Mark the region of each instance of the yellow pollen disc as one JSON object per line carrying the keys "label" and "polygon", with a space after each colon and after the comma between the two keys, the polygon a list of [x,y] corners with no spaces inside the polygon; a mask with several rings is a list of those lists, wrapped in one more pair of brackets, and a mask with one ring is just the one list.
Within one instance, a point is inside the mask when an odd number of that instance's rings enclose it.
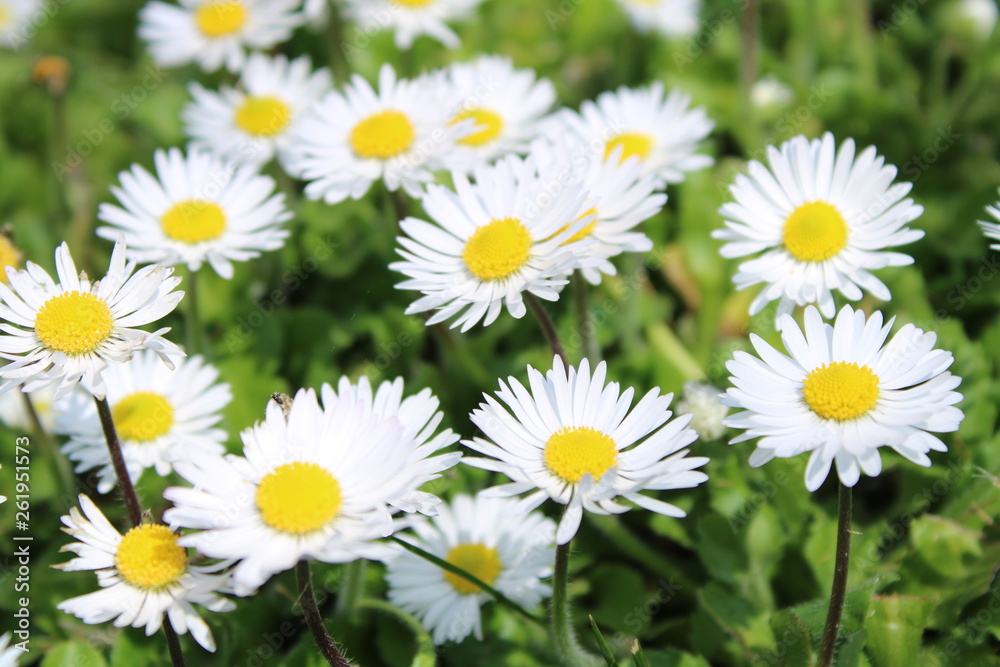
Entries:
{"label": "yellow pollen disc", "polygon": [[222,235],[226,227],[226,216],[222,209],[215,203],[193,199],[179,202],[170,208],[161,218],[161,224],[165,234],[173,240],[189,243],[196,243],[215,239]]}
{"label": "yellow pollen disc", "polygon": [[[10,266],[16,269],[20,268],[21,264],[21,254],[13,244],[7,237],[0,234],[0,282],[7,283],[6,267]],[[0,17],[0,26],[2,26],[2,17]]]}
{"label": "yellow pollen disc", "polygon": [[118,572],[125,580],[134,586],[147,589],[160,589],[177,581],[186,572],[188,560],[186,550],[177,544],[178,537],[166,525],[146,524],[132,529],[124,536],[116,551],[115,558],[115,565]]}
{"label": "yellow pollen disc", "polygon": [[405,152],[412,144],[415,138],[415,130],[407,115],[397,110],[386,110],[371,115],[358,122],[350,133],[349,142],[356,155],[361,158],[387,159]]}
{"label": "yellow pollen disc", "polygon": [[282,132],[287,126],[291,119],[291,109],[281,100],[272,96],[255,97],[249,95],[236,111],[235,121],[238,126],[249,134],[261,137],[272,137]]}
{"label": "yellow pollen disc", "polygon": [[206,36],[212,38],[223,37],[235,33],[245,24],[247,17],[247,8],[240,0],[212,0],[199,7],[195,12],[195,22],[200,31]]}
{"label": "yellow pollen disc", "polygon": [[[445,559],[449,563],[458,567],[475,576],[491,587],[503,568],[497,549],[478,544],[461,544],[451,549]],[[480,587],[454,573],[445,571],[444,576],[447,582],[461,595],[466,595],[480,592]]]}
{"label": "yellow pollen disc", "polygon": [[0,28],[5,28],[11,21],[11,13],[5,4],[0,4]]}
{"label": "yellow pollen disc", "polygon": [[607,141],[605,150],[604,159],[608,159],[615,150],[620,146],[622,149],[621,161],[623,162],[633,156],[638,156],[640,161],[645,160],[653,148],[653,137],[645,133],[633,132],[626,132],[618,135]]}
{"label": "yellow pollen disc", "polygon": [[112,411],[114,420],[118,433],[123,439],[136,442],[149,442],[169,432],[174,421],[172,404],[163,396],[153,392],[135,392],[118,401]]}
{"label": "yellow pollen disc", "polygon": [[449,123],[453,125],[463,120],[470,118],[474,120],[474,126],[483,127],[461,139],[456,143],[472,146],[481,146],[497,138],[501,132],[504,126],[503,118],[494,112],[483,108],[477,108],[461,112],[455,115]]}
{"label": "yellow pollen disc", "polygon": [[393,0],[398,4],[403,5],[409,7],[422,7],[432,3],[435,0]]}
{"label": "yellow pollen disc", "polygon": [[263,477],[257,489],[256,502],[265,523],[280,531],[296,534],[305,534],[321,528],[336,516],[342,503],[340,483],[324,468],[314,463],[304,462],[295,462],[282,465]]}
{"label": "yellow pollen disc", "polygon": [[545,462],[550,471],[568,483],[577,483],[589,472],[597,482],[611,467],[617,464],[617,450],[615,441],[609,436],[595,429],[588,427],[565,427],[552,434],[545,445],[544,456]]}
{"label": "yellow pollen disc", "polygon": [[107,303],[99,297],[90,293],[84,293],[74,290],[50,298],[40,307],[35,320],[35,333],[42,344],[49,349],[70,355],[85,354],[93,351],[110,336],[114,326],[114,319]]}
{"label": "yellow pollen disc", "polygon": [[821,201],[815,201],[800,205],[789,215],[785,223],[783,233],[783,243],[788,252],[801,261],[821,262],[835,256],[847,245],[848,226],[840,212],[831,204]]}
{"label": "yellow pollen disc", "polygon": [[532,239],[527,229],[517,218],[503,218],[494,220],[478,229],[466,243],[462,256],[470,272],[480,280],[495,280],[504,278],[515,272],[528,260],[532,244]]}
{"label": "yellow pollen disc", "polygon": [[874,407],[879,397],[879,379],[869,367],[847,362],[833,362],[814,369],[807,375],[803,383],[803,393],[808,406],[820,417],[842,421],[854,419],[865,414]]}

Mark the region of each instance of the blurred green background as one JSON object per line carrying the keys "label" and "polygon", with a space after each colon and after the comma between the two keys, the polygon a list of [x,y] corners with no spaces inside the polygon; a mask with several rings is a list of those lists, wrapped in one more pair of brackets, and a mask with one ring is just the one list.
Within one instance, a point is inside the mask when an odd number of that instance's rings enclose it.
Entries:
{"label": "blurred green background", "polygon": [[[854,553],[838,665],[1000,665],[1000,497],[996,370],[1000,359],[1000,261],[976,225],[1000,187],[1000,37],[965,19],[954,1],[706,1],[698,35],[671,40],[636,33],[613,0],[485,0],[474,19],[457,27],[463,45],[454,53],[423,37],[402,56],[387,33],[369,38],[346,25],[354,70],[371,79],[386,60],[408,75],[486,53],[503,53],[555,82],[563,105],[574,107],[605,90],[660,80],[689,92],[718,124],[706,147],[717,163],[669,189],[667,210],[642,225],[655,244],[653,253],[618,258],[619,275],[591,291],[591,317],[612,378],[643,391],[654,386],[678,393],[686,380],[704,377],[725,388],[725,362],[753,330],[774,342],[772,308],[750,321],[745,314],[753,293],[733,293],[735,263],[722,260],[709,232],[723,224],[717,212],[735,175],[768,144],[827,131],[876,148],[914,186],[911,196],[927,210],[914,224],[926,238],[902,249],[916,258],[913,266],[879,272],[894,294],[891,303],[861,302],[939,333],[939,346],[954,352],[967,417],[929,470],[915,467],[889,451],[883,475],[856,486]],[[586,614],[592,614],[624,666],[637,637],[654,665],[808,665],[819,638],[832,576],[837,486],[830,481],[814,495],[803,488],[804,459],[780,460],[753,471],[746,463],[751,445],[728,446],[721,441],[696,443],[696,452],[712,457],[705,486],[669,496],[690,513],[681,521],[634,510],[618,520],[587,518],[574,545],[572,590],[580,633],[592,645]],[[335,381],[341,375],[406,379],[408,394],[429,386],[442,401],[446,424],[468,438],[475,433],[466,415],[501,376],[524,377],[526,363],[547,369],[552,357],[534,320],[504,317],[464,335],[402,313],[415,296],[392,287],[402,277],[386,268],[394,258],[396,221],[382,189],[334,207],[302,199],[300,184],[286,183],[295,213],[286,248],[239,266],[231,282],[203,272],[200,306],[211,358],[234,389],[225,422],[232,451],[240,451],[238,432],[260,418],[270,393]],[[215,86],[230,78],[189,68],[157,71],[135,35],[139,1],[80,0],[61,4],[22,53],[0,53],[0,222],[9,220],[25,256],[51,270],[53,248],[65,238],[90,275],[102,274],[112,245],[91,235],[97,203],[113,200],[107,188],[135,161],[150,169],[154,149],[185,143],[179,116],[191,80]],[[35,447],[32,462],[31,651],[20,664],[138,667],[168,664],[161,636],[84,624],[54,609],[58,601],[96,589],[93,574],[56,572],[48,566],[68,559],[58,521],[75,496],[56,485],[51,458]],[[183,637],[189,665],[320,665],[295,603],[295,583],[286,572],[228,614],[205,613],[220,648],[214,657]],[[485,611],[486,641],[445,646],[436,656],[441,666],[543,666],[557,664],[546,635],[492,604]],[[351,657],[367,667],[410,665],[416,648],[411,632],[393,616],[363,610],[351,619],[334,619],[329,626]],[[15,610],[12,505],[0,506],[0,618]],[[72,69],[62,107],[31,75],[39,56],[66,57]],[[279,51],[325,65],[331,58],[328,33],[303,27]],[[445,496],[485,486],[485,473],[461,466],[427,489]],[[552,307],[572,361],[583,353],[569,298]],[[342,568],[314,566],[322,607],[331,616]],[[12,496],[14,431],[0,433],[0,491]],[[144,505],[163,512],[162,488],[176,482],[147,472],[138,489]],[[753,82],[768,75],[790,88],[789,99],[754,103]],[[369,597],[384,593],[381,565],[367,568]],[[97,500],[112,519],[125,519],[115,494]],[[173,341],[185,342],[180,312],[168,317]],[[756,6],[758,23],[740,17]],[[272,308],[274,289],[287,301]]]}

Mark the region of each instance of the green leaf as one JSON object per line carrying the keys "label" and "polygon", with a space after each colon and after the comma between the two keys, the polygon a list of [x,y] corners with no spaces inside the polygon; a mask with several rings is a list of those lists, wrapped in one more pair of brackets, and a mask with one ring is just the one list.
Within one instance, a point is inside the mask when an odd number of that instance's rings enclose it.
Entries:
{"label": "green leaf", "polygon": [[97,650],[88,644],[78,641],[67,641],[55,645],[52,649],[47,652],[40,667],[66,667],[71,665],[75,667],[107,667],[107,663],[103,655]]}
{"label": "green leaf", "polygon": [[897,665],[916,665],[924,630],[928,625],[934,601],[929,599],[894,595],[891,596],[875,596],[871,603],[871,614],[865,626],[868,651],[876,667],[893,667]]}
{"label": "green leaf", "polygon": [[600,650],[603,657],[609,667],[618,667],[618,663],[599,628],[592,614],[589,617],[590,624]]}
{"label": "green leaf", "polygon": [[929,567],[942,576],[949,578],[958,578],[963,576],[965,572],[964,566],[978,560],[983,554],[979,533],[968,529],[954,521],[933,515],[925,515],[914,520],[911,526],[911,539],[915,548]]}
{"label": "green leaf", "polygon": [[780,667],[811,667],[813,663],[812,652],[812,634],[804,622],[793,612],[785,610],[774,615],[770,620],[770,624],[775,640],[775,646],[763,652],[761,656],[766,664],[774,664]]}

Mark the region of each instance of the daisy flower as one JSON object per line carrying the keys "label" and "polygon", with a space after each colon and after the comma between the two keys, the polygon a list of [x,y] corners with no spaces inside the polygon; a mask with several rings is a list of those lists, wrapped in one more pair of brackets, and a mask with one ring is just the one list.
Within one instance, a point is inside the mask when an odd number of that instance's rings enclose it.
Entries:
{"label": "daisy flower", "polygon": [[[108,369],[105,375],[108,387],[107,397],[121,442],[123,457],[134,484],[146,468],[153,468],[160,477],[171,473],[172,462],[181,457],[181,452],[194,447],[220,456],[225,451],[223,445],[227,438],[226,431],[214,427],[222,418],[221,411],[231,400],[229,384],[217,383],[219,372],[198,356],[181,361],[174,370],[160,364],[153,353],[145,350],[127,362]],[[81,392],[76,392],[56,406],[56,432],[70,437],[62,448],[67,457],[77,463],[75,471],[81,473],[99,467],[97,491],[108,494],[117,481],[94,402]]]}
{"label": "daisy flower", "polygon": [[694,153],[715,126],[702,107],[690,109],[691,96],[674,89],[665,95],[664,85],[658,81],[646,87],[636,89],[622,88],[600,94],[595,102],[585,100],[578,113],[564,108],[550,120],[558,128],[564,128],[575,134],[583,145],[593,148],[596,157],[606,160],[613,159],[624,161],[633,156],[639,157],[643,174],[652,174],[665,183],[678,183],[684,180],[684,172],[702,169],[714,163],[712,157]]}
{"label": "daisy flower", "polygon": [[[509,499],[459,494],[451,503],[440,505],[440,515],[433,520],[416,524],[413,529],[417,536],[402,535],[402,539],[470,573],[524,607],[530,610],[551,594],[551,588],[541,580],[551,576],[554,559],[554,522],[537,512],[526,513],[518,510],[518,503]],[[461,641],[471,633],[479,640],[483,638],[480,608],[492,598],[475,584],[453,573],[448,572],[400,547],[398,554],[387,562],[388,597],[391,602],[417,618],[431,634],[435,644]]]}
{"label": "daisy flower", "polygon": [[779,314],[790,312],[796,305],[817,304],[824,317],[831,318],[836,313],[832,291],[837,288],[848,300],[860,300],[863,288],[882,301],[892,298],[888,288],[870,272],[885,267],[912,264],[912,256],[884,250],[889,247],[913,242],[925,234],[904,226],[922,214],[923,208],[903,197],[910,191],[911,183],[891,183],[898,172],[870,147],[855,156],[855,141],[848,139],[836,150],[832,134],[826,133],[822,138],[811,141],[800,135],[781,145],[780,149],[768,146],[769,169],[755,160],[748,165],[749,176],[739,175],[730,189],[735,200],[720,207],[727,226],[712,233],[713,237],[727,242],[720,250],[723,257],[734,258],[763,252],[760,256],[742,263],[733,279],[739,290],[764,282],[765,286],[751,303],[750,315],[760,312],[770,301],[779,299]]}
{"label": "daisy flower", "polygon": [[[457,442],[459,437],[449,429],[434,435],[443,418],[443,413],[438,410],[439,401],[427,387],[417,394],[403,399],[403,378],[397,378],[392,382],[384,381],[374,393],[368,378],[362,376],[355,385],[346,376],[340,378],[336,391],[330,385],[324,384],[321,389],[321,400],[326,409],[331,409],[339,402],[354,403],[364,413],[364,417],[374,416],[382,420],[396,418],[402,427],[404,439],[412,441],[415,445],[409,452],[411,465],[423,469],[420,473],[430,480],[439,477],[435,472],[452,467],[462,458],[459,452],[428,458],[427,456]],[[436,495],[414,490],[403,497],[389,501],[390,505],[402,511],[434,515],[440,499]]]}
{"label": "daisy flower", "polygon": [[221,277],[228,279],[233,276],[233,261],[241,262],[259,256],[260,252],[281,248],[289,232],[280,225],[293,216],[285,207],[284,193],[272,194],[276,184],[270,177],[259,175],[253,166],[237,166],[198,150],[189,151],[186,157],[178,148],[167,151],[157,150],[154,155],[157,178],[137,164],[119,174],[120,188],[112,186],[111,191],[123,207],[105,203],[99,207],[98,218],[112,225],[98,228],[97,235],[111,240],[124,234],[130,248],[129,257],[139,263],[156,262],[168,265],[186,264],[189,270],[196,272],[206,260]]}
{"label": "daisy flower", "polygon": [[[993,240],[1000,241],[1000,224],[984,221],[979,221],[978,223],[986,237]],[[986,211],[996,220],[1000,221],[1000,201],[992,206],[987,206]],[[1000,250],[1000,243],[990,244],[990,247],[995,250]]]}
{"label": "daisy flower", "polygon": [[239,90],[223,87],[219,92],[209,91],[195,82],[189,87],[194,100],[181,111],[186,131],[194,148],[205,150],[231,162],[260,165],[270,161],[277,151],[279,158],[288,145],[291,132],[303,113],[332,87],[330,72],[324,68],[312,73],[309,57],[302,57],[290,62],[283,54],[273,57],[255,53],[250,55],[241,76]]}
{"label": "daisy flower", "polygon": [[441,156],[454,147],[454,142],[472,130],[472,121],[449,125],[446,107],[439,102],[443,92],[436,78],[426,77],[418,81],[397,79],[391,66],[385,63],[379,73],[378,91],[357,74],[342,92],[334,91],[322,98],[296,128],[289,146],[286,168],[297,177],[311,182],[304,188],[308,197],[333,204],[350,197],[356,199],[362,197],[374,182],[381,179],[389,190],[394,191],[401,187],[413,197],[420,197],[422,184],[433,181],[432,170],[440,166]]}
{"label": "daisy flower", "polygon": [[585,358],[578,368],[566,368],[558,355],[546,376],[528,365],[529,389],[510,376],[506,385],[502,380],[497,396],[507,407],[489,395],[471,415],[472,421],[486,436],[462,441],[464,445],[490,458],[464,458],[464,463],[504,474],[514,482],[495,487],[485,493],[498,496],[511,496],[528,493],[521,504],[531,510],[548,498],[567,506],[557,529],[557,543],[567,544],[577,532],[584,510],[598,514],[618,514],[630,508],[615,501],[620,497],[642,508],[668,516],[683,517],[686,513],[676,506],[640,493],[645,490],[692,488],[709,479],[705,473],[694,470],[708,462],[707,457],[688,457],[688,447],[698,435],[688,427],[691,418],[688,414],[668,422],[672,414],[668,408],[673,395],[660,396],[658,387],[648,392],[630,412],[634,391],[631,387],[620,393],[618,382],[606,383],[606,362],[599,362],[592,376],[589,363]]}
{"label": "daisy flower", "polygon": [[161,338],[170,328],[162,328],[151,334],[131,327],[155,322],[174,309],[185,293],[173,291],[181,279],[171,276],[172,269],[157,264],[136,270],[135,262],[126,263],[126,245],[120,239],[115,245],[106,276],[95,283],[78,273],[65,242],[56,249],[55,256],[58,284],[39,266],[29,261],[24,270],[6,269],[10,286],[0,283],[0,356],[11,361],[0,369],[0,393],[20,385],[25,392],[34,392],[54,384],[56,398],[63,396],[78,382],[99,400],[105,398],[106,388],[102,374],[110,363],[122,363],[142,349],[154,350],[163,362],[172,367],[171,357],[185,356],[179,347]]}
{"label": "daisy flower", "polygon": [[556,99],[555,88],[549,80],[537,77],[532,69],[515,69],[511,58],[493,55],[480,57],[474,62],[453,64],[445,71],[451,97],[455,102],[450,122],[455,123],[467,119],[474,121],[473,131],[459,140],[446,159],[449,167],[467,170],[474,166],[492,161],[510,152],[524,153],[539,132],[539,120],[550,110]]}
{"label": "daisy flower", "polygon": [[725,431],[724,419],[729,412],[729,408],[721,402],[721,391],[713,385],[705,382],[690,381],[684,384],[682,399],[677,402],[677,409],[680,414],[692,414],[691,426],[702,440],[710,441],[720,438]]}
{"label": "daisy flower", "polygon": [[42,12],[42,0],[0,0],[0,45],[15,51],[20,50],[26,43],[33,32],[29,33],[29,28],[38,27],[33,25]]}
{"label": "daisy flower", "polygon": [[590,215],[580,217],[584,200],[583,183],[573,182],[551,189],[555,177],[540,176],[533,160],[508,156],[494,166],[480,166],[473,171],[474,184],[460,173],[452,172],[455,191],[439,185],[429,185],[421,205],[435,224],[411,217],[402,221],[398,253],[404,260],[389,265],[409,278],[395,287],[417,290],[425,294],[405,311],[409,314],[438,309],[425,323],[429,326],[461,313],[452,326],[461,326],[464,333],[481,320],[487,326],[497,319],[505,303],[512,316],[519,319],[526,313],[523,291],[550,301],[558,300],[558,291],[568,282],[565,276],[578,266],[582,251],[591,241],[566,242],[594,219]]}
{"label": "daisy flower", "polygon": [[950,352],[934,349],[937,335],[906,324],[883,346],[894,320],[884,325],[881,312],[875,312],[866,322],[865,313],[844,306],[833,325],[824,323],[817,308],[810,306],[805,309],[804,333],[789,315],[782,315],[782,341],[790,356],[783,355],[753,333],[750,339],[760,358],[738,351],[727,365],[734,386],[727,391],[722,402],[741,411],[725,419],[725,425],[746,431],[729,444],[760,438],[749,462],[756,468],[776,457],[785,458],[812,451],[805,475],[806,487],[813,492],[822,485],[834,460],[841,483],[854,487],[861,473],[876,477],[883,468],[878,448],[886,445],[920,466],[931,466],[928,450],[946,451],[946,446],[932,432],[955,432],[965,415],[955,406],[963,397],[954,390],[962,380],[947,371],[954,359]]}
{"label": "daisy flower", "polygon": [[302,24],[304,18],[298,10],[302,0],[179,0],[179,6],[158,1],[151,2],[140,10],[139,37],[147,42],[155,63],[162,67],[175,67],[195,62],[205,71],[214,71],[224,66],[231,72],[238,72],[244,67],[248,50],[266,50],[289,39],[294,28]]}
{"label": "daisy flower", "polygon": [[214,653],[216,647],[210,628],[194,608],[195,603],[213,612],[227,612],[235,608],[234,602],[219,595],[229,592],[229,572],[220,572],[229,564],[193,565],[186,550],[179,543],[178,536],[165,525],[145,524],[131,529],[123,537],[88,497],[82,494],[79,498],[81,512],[74,506],[68,516],[61,517],[64,532],[79,540],[61,548],[78,556],[65,563],[53,566],[64,571],[96,570],[100,591],[62,601],[57,605],[58,609],[77,617],[87,624],[98,624],[114,619],[114,627],[144,627],[147,637],[160,629],[165,613],[170,624],[179,635],[190,630],[193,637],[204,649]]}
{"label": "daisy flower", "polygon": [[346,0],[345,11],[348,18],[358,23],[366,34],[375,30],[393,29],[396,46],[401,49],[409,49],[417,36],[428,35],[451,49],[457,48],[460,43],[456,34],[448,27],[447,22],[463,19],[472,13],[482,0]]}
{"label": "daisy flower", "polygon": [[581,266],[580,270],[587,281],[595,285],[600,283],[602,274],[616,275],[616,267],[608,260],[624,252],[648,252],[654,245],[644,233],[635,230],[642,222],[658,214],[666,204],[667,194],[655,192],[660,185],[653,175],[642,175],[640,162],[634,156],[623,162],[579,159],[585,156],[587,149],[568,137],[561,137],[554,142],[538,141],[532,145],[532,152],[545,167],[541,170],[555,173],[563,182],[573,173],[581,173],[587,195],[580,216],[593,215],[592,221],[569,239],[566,243],[587,239],[592,241],[585,254],[594,261],[594,266]]}
{"label": "daisy flower", "polygon": [[671,37],[680,37],[692,35],[698,31],[700,26],[699,13],[701,4],[700,0],[617,0],[618,4],[625,10],[633,26],[641,32],[656,32]]}
{"label": "daisy flower", "polygon": [[382,419],[361,403],[341,399],[321,407],[314,390],[299,390],[286,416],[277,402],[268,403],[265,420],[243,432],[244,456],[213,456],[193,449],[173,466],[194,488],[170,487],[163,496],[176,504],[163,515],[171,525],[200,530],[182,537],[180,542],[214,558],[240,559],[233,572],[237,594],[250,595],[272,575],[291,568],[303,558],[341,564],[361,558],[382,558],[390,553],[387,546],[372,542],[393,533],[390,505],[412,497],[415,490],[457,459],[449,455],[433,457],[434,466],[413,454],[419,444],[397,418]]}
{"label": "daisy flower", "polygon": [[15,645],[11,647],[10,643],[12,636],[11,632],[5,632],[0,638],[0,667],[17,667],[20,657],[26,653]]}

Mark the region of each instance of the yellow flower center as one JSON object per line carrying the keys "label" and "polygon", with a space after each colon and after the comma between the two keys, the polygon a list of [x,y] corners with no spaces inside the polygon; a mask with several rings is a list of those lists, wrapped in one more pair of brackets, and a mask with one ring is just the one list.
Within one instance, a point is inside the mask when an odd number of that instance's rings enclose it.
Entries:
{"label": "yellow flower center", "polygon": [[633,156],[638,156],[640,161],[645,160],[653,148],[654,142],[653,137],[645,133],[633,132],[626,132],[617,135],[608,141],[606,143],[604,159],[607,160],[618,147],[622,147],[622,152],[620,160],[622,162]]}
{"label": "yellow flower center", "polygon": [[528,260],[532,244],[532,239],[527,229],[517,218],[503,218],[494,220],[478,229],[466,243],[462,257],[471,273],[480,280],[495,280],[505,278],[519,269]]}
{"label": "yellow flower center", "polygon": [[545,445],[544,456],[546,466],[556,475],[568,483],[576,484],[589,472],[597,482],[611,467],[617,464],[617,450],[615,441],[609,436],[591,427],[565,427],[552,434]]}
{"label": "yellow flower center", "polygon": [[803,393],[808,406],[821,417],[841,421],[855,419],[865,414],[874,407],[879,397],[879,378],[869,367],[847,362],[833,362],[816,368],[808,374],[803,382]]}
{"label": "yellow flower center", "polygon": [[[565,241],[560,245],[566,245],[584,239],[592,233],[598,221],[596,207],[591,207],[580,216],[577,221],[590,215],[595,215],[593,221],[588,224]],[[543,240],[547,241],[561,234],[569,228],[574,223],[570,223],[560,228],[556,233]]]}
{"label": "yellow flower center", "polygon": [[282,132],[290,122],[292,113],[290,107],[277,97],[269,96],[256,97],[248,96],[236,111],[235,121],[238,126],[249,134],[261,137],[272,137]]}
{"label": "yellow flower center", "polygon": [[263,477],[256,492],[256,503],[266,524],[280,531],[296,534],[305,534],[323,527],[337,515],[342,503],[341,487],[338,481],[324,468],[314,463],[306,462],[296,462],[282,465]]}
{"label": "yellow flower center", "polygon": [[[445,559],[449,563],[458,567],[468,572],[487,584],[492,586],[495,580],[502,570],[502,564],[497,549],[478,544],[461,544],[451,549]],[[466,595],[480,592],[480,587],[475,584],[456,574],[447,571],[443,573],[447,582],[461,595]]]}
{"label": "yellow flower center", "polygon": [[127,582],[137,587],[147,589],[161,589],[177,581],[186,572],[188,561],[186,550],[177,544],[178,537],[166,525],[146,524],[131,529],[123,538],[115,553],[115,565],[118,572]]}
{"label": "yellow flower center", "polygon": [[361,158],[387,159],[405,152],[412,144],[415,138],[415,129],[407,115],[397,110],[386,110],[371,115],[358,122],[350,133],[349,142],[356,155]]}
{"label": "yellow flower center", "polygon": [[840,212],[832,205],[823,201],[815,201],[800,205],[789,215],[785,223],[783,233],[783,243],[788,252],[801,261],[821,262],[834,256],[846,246],[848,235],[848,226]]}
{"label": "yellow flower center", "polygon": [[481,108],[477,108],[461,112],[455,115],[449,123],[453,125],[463,120],[470,118],[474,120],[474,125],[482,128],[460,139],[458,143],[471,146],[481,146],[497,138],[504,127],[504,122],[501,116],[490,110]]}
{"label": "yellow flower center", "polygon": [[11,23],[11,12],[5,4],[0,3],[0,29],[4,28]]}
{"label": "yellow flower center", "polygon": [[222,209],[217,204],[201,200],[192,199],[179,202],[162,215],[161,222],[165,234],[173,240],[189,243],[196,243],[215,239],[222,235],[226,227],[226,216]]}
{"label": "yellow flower center", "polygon": [[212,38],[223,37],[237,32],[247,21],[247,8],[241,0],[212,0],[199,7],[195,12],[195,21],[198,28],[205,36]]}
{"label": "yellow flower center", "polygon": [[432,3],[435,0],[393,0],[398,4],[400,4],[409,7],[422,7]]}
{"label": "yellow flower center", "polygon": [[[10,266],[16,269],[20,268],[21,264],[21,254],[9,239],[0,233],[0,282],[8,283],[6,271],[6,267]],[[2,16],[0,13],[0,27],[3,23]]]}
{"label": "yellow flower center", "polygon": [[46,348],[70,355],[85,354],[93,351],[110,336],[114,326],[114,319],[107,303],[99,297],[93,294],[74,290],[49,298],[39,310],[35,320],[35,333],[39,340]]}
{"label": "yellow flower center", "polygon": [[113,417],[118,433],[123,439],[136,442],[149,442],[169,432],[174,421],[173,407],[165,397],[153,392],[135,392],[120,400],[113,408]]}

